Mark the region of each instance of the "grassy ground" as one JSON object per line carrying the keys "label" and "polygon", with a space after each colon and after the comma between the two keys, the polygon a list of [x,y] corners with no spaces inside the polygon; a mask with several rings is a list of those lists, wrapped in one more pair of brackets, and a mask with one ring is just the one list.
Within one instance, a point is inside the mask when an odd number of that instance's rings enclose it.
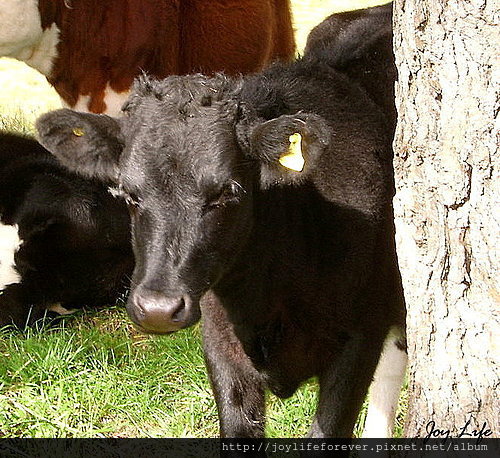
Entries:
{"label": "grassy ground", "polygon": [[[122,307],[116,306],[105,310],[84,312],[65,318],[57,328],[16,332],[6,329],[0,332],[0,437],[213,437],[218,435],[217,415],[204,367],[198,326],[167,337],[155,337],[138,334],[130,324]],[[32,132],[34,119],[41,113],[59,106],[59,99],[42,76],[20,63],[7,59],[0,59],[0,129]],[[305,385],[291,398],[283,401],[269,395],[267,435],[274,437],[300,437],[305,435],[315,408],[317,385],[312,381]],[[304,46],[308,30],[332,12],[376,4],[384,1],[366,1],[292,0],[299,50]],[[363,409],[356,431],[358,436],[362,428],[365,413]],[[400,424],[405,404],[404,394],[401,401]]]}
{"label": "grassy ground", "polygon": [[[0,437],[215,437],[218,433],[217,413],[204,367],[198,326],[167,337],[146,336],[138,333],[130,324],[123,307],[118,306],[98,311],[89,311],[68,317],[57,327],[43,330],[32,329],[21,333],[6,329],[0,332]],[[315,381],[309,381],[291,398],[284,401],[268,394],[268,414],[267,435],[271,437],[302,437],[307,433],[315,408],[317,387]],[[403,394],[398,419],[398,434],[401,433],[402,420],[406,402]],[[355,433],[361,435],[366,409],[362,410]]]}

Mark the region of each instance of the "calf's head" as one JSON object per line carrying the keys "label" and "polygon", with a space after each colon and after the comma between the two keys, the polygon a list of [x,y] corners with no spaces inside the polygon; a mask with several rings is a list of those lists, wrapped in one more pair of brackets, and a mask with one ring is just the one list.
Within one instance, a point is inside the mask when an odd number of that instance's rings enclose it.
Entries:
{"label": "calf's head", "polygon": [[202,295],[221,279],[230,268],[248,239],[253,225],[254,210],[259,193],[274,185],[299,184],[314,166],[315,159],[325,147],[328,136],[326,123],[317,116],[304,113],[285,115],[269,120],[260,118],[238,100],[238,85],[221,77],[207,78],[199,76],[169,77],[164,81],[139,80],[125,108],[126,117],[116,119],[103,115],[84,114],[64,109],[46,114],[38,120],[37,126],[42,144],[56,155],[67,167],[84,175],[97,178],[111,184],[113,192],[127,201],[132,219],[132,240],[136,261],[127,309],[132,320],[147,333],[168,333],[194,324],[200,317],[199,301]]}

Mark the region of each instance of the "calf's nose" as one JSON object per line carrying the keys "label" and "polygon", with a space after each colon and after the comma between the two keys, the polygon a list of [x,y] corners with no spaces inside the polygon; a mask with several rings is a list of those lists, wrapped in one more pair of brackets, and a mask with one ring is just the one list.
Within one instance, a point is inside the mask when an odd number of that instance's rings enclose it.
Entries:
{"label": "calf's nose", "polygon": [[191,308],[191,300],[186,296],[168,297],[160,292],[147,289],[139,286],[133,293],[127,305],[127,310],[130,317],[143,331],[156,334],[163,334],[176,331],[189,325],[192,318]]}

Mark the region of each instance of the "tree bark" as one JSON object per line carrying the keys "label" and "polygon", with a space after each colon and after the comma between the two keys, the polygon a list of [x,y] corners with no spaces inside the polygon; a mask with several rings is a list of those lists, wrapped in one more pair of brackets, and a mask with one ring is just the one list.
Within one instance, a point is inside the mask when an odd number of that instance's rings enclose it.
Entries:
{"label": "tree bark", "polygon": [[409,405],[405,433],[409,437],[426,437],[431,427],[449,431],[452,437],[458,437],[464,425],[468,434],[484,425],[497,437],[499,432],[499,306],[500,300],[498,267],[500,235],[498,128],[499,37],[497,28],[499,11],[495,7],[496,2],[487,0],[396,0],[394,20],[395,30],[394,41],[399,80],[396,86],[396,102],[399,118],[395,141],[395,168],[396,186],[395,207],[398,253],[408,309]]}

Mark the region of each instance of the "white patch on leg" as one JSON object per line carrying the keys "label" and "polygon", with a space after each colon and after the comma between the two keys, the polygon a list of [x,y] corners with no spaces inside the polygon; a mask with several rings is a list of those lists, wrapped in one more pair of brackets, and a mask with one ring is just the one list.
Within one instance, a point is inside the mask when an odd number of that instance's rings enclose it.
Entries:
{"label": "white patch on leg", "polygon": [[[126,91],[119,93],[112,90],[108,83],[104,90],[104,97],[103,99],[107,109],[102,113],[110,116],[119,117],[123,115],[121,108],[127,99],[131,91]],[[65,101],[61,99],[63,106],[81,112],[89,112],[89,106],[91,102],[91,95],[80,95],[75,105],[71,106]]]}
{"label": "white patch on leg", "polygon": [[5,225],[0,222],[0,291],[2,291],[6,286],[20,282],[21,278],[15,267],[14,255],[22,243],[21,239],[19,238],[17,225]]}
{"label": "white patch on leg", "polygon": [[59,41],[59,30],[55,23],[45,30],[42,29],[37,0],[2,0],[0,10],[0,56],[12,57],[25,62],[45,75],[49,75],[52,69],[53,63],[57,55],[57,45]]}
{"label": "white patch on leg", "polygon": [[60,315],[68,315],[73,313],[77,311],[77,309],[67,309],[63,307],[62,307],[60,303],[56,303],[47,307],[47,310],[50,311],[57,313]]}
{"label": "white patch on leg", "polygon": [[118,93],[112,90],[108,83],[105,89],[104,103],[106,104],[106,108],[104,114],[111,116],[117,117],[122,115],[121,110],[122,107],[129,95],[129,91]]}
{"label": "white patch on leg", "polygon": [[75,105],[72,106],[68,104],[65,100],[61,98],[62,106],[68,108],[70,108],[76,111],[85,112],[89,112],[89,108],[90,96],[88,95],[80,95]]}
{"label": "white patch on leg", "polygon": [[402,384],[404,379],[407,361],[407,355],[405,351],[399,349],[396,345],[397,340],[402,336],[399,328],[393,327],[390,331],[384,343],[384,349],[379,361],[369,392],[369,406],[362,438],[388,438],[392,437],[395,416]]}

